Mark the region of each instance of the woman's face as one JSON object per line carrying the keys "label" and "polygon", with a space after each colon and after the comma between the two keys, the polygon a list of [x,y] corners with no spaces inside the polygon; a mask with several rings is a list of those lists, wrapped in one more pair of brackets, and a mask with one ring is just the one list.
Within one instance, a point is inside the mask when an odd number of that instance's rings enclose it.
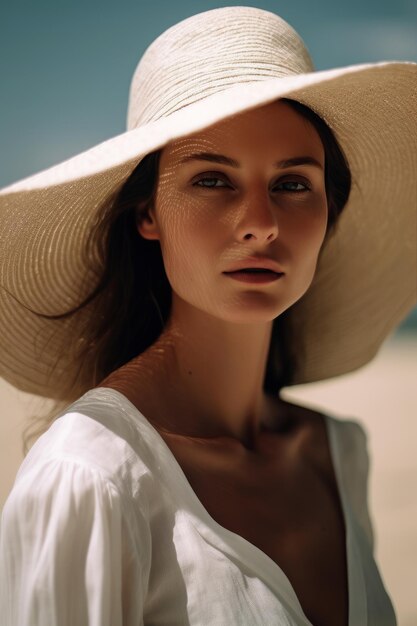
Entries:
{"label": "woman's face", "polygon": [[[313,278],[319,252],[325,236],[327,220],[327,206],[324,176],[324,149],[315,128],[283,101],[276,102],[239,114],[192,135],[172,142],[162,150],[159,168],[159,180],[154,204],[148,216],[137,228],[145,239],[159,239],[166,273],[173,291],[173,296],[205,312],[230,321],[248,323],[272,320],[298,300],[307,290]],[[236,263],[255,257],[266,257],[276,262],[283,273],[280,278],[263,283],[239,281],[224,272],[234,269]],[[199,159],[192,156],[197,153],[220,155],[235,163]]]}

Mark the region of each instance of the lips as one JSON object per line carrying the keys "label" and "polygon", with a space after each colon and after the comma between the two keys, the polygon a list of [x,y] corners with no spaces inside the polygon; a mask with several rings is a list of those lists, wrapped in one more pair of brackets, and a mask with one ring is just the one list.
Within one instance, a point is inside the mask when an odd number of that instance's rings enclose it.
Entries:
{"label": "lips", "polygon": [[243,283],[257,285],[268,285],[280,280],[284,274],[275,272],[274,271],[260,268],[247,268],[245,269],[229,272],[224,272],[224,275],[229,278]]}
{"label": "lips", "polygon": [[266,273],[275,274],[279,273],[272,270],[261,268],[241,268],[243,269],[226,272],[223,272],[227,274],[234,273]]}
{"label": "lips", "polygon": [[267,273],[282,274],[284,273],[280,266],[272,259],[265,257],[250,257],[237,262],[231,267],[223,273],[229,274],[230,273],[242,272],[253,273]]}

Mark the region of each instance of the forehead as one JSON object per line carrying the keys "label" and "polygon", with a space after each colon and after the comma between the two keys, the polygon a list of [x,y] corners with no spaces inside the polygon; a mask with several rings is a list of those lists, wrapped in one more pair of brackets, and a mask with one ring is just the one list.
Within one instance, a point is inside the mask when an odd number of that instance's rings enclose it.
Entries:
{"label": "forehead", "polygon": [[279,157],[286,158],[309,153],[319,159],[324,159],[324,150],[319,136],[313,125],[286,103],[280,100],[240,113],[225,119],[207,128],[182,138],[172,141],[162,150],[161,165],[179,165],[184,157],[195,152],[210,151],[237,157],[243,153],[261,154],[267,156],[271,154],[275,160]]}

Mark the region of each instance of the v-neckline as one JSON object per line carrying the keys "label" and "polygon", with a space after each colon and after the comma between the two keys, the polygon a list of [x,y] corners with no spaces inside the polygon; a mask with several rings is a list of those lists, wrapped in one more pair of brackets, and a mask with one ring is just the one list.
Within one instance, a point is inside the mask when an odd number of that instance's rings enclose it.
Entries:
{"label": "v-neckline", "polygon": [[[224,527],[213,518],[197,496],[175,456],[158,431],[136,406],[122,393],[112,387],[97,387],[85,393],[84,397],[94,392],[106,393],[121,398],[131,411],[148,430],[162,452],[162,459],[166,459],[170,466],[169,471],[163,474],[163,481],[174,482],[178,491],[177,477],[180,482],[184,501],[190,503],[192,512],[191,521],[201,536],[208,542],[247,566],[255,574],[284,602],[284,606],[296,622],[297,626],[314,626],[306,616],[289,578],[278,564],[260,548],[240,535]],[[363,573],[361,567],[356,566],[360,561],[359,549],[356,543],[349,504],[345,493],[342,474],[338,460],[340,454],[335,427],[334,418],[324,413],[320,413],[324,420],[330,454],[337,485],[345,529],[345,551],[347,567],[348,589],[348,626],[354,626],[359,623],[366,625],[366,597],[364,593]],[[157,456],[157,461],[162,460]]]}

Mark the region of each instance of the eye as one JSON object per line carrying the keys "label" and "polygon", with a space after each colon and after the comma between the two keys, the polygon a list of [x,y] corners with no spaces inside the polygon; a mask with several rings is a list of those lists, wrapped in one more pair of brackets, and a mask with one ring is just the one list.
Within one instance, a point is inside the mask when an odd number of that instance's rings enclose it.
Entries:
{"label": "eye", "polygon": [[220,185],[215,184],[218,182],[225,183],[225,181],[220,178],[216,176],[210,176],[204,175],[206,176],[202,176],[192,183],[193,185],[198,187],[207,189],[214,188],[222,188],[230,186],[226,184]]}
{"label": "eye", "polygon": [[311,187],[307,183],[301,182],[297,180],[288,180],[286,181],[282,181],[273,187],[274,189],[278,188],[279,191],[294,193],[300,193],[310,191]]}
{"label": "eye", "polygon": [[302,182],[298,180],[283,180],[273,187],[274,189],[278,189],[278,191],[284,191],[292,193],[301,193],[304,191],[311,191],[311,186],[306,182]]}

